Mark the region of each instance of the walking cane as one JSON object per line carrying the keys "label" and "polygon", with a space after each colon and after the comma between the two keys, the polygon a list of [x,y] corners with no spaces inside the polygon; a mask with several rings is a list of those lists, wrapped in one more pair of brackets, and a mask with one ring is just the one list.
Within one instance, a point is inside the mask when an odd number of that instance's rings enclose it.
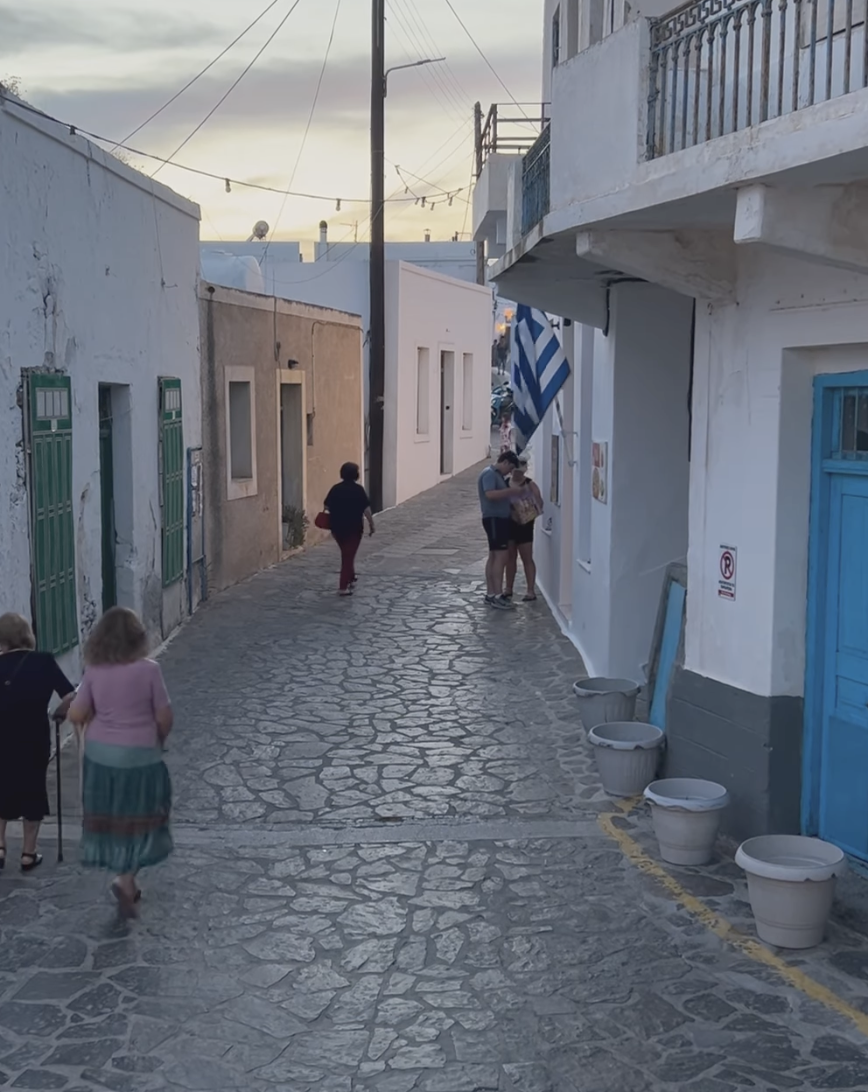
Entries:
{"label": "walking cane", "polygon": [[62,863],[64,859],[63,848],[62,790],[61,775],[61,720],[55,717],[55,735],[56,769],[57,815],[57,827],[58,839],[57,862]]}

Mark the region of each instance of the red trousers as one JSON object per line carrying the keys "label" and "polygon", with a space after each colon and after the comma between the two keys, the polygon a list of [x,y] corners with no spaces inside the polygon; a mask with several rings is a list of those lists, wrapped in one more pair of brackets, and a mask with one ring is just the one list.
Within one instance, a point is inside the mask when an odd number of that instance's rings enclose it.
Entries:
{"label": "red trousers", "polygon": [[356,555],[360,546],[363,532],[359,531],[348,535],[333,536],[340,549],[341,555],[340,590],[343,591],[348,589],[356,579],[354,564]]}

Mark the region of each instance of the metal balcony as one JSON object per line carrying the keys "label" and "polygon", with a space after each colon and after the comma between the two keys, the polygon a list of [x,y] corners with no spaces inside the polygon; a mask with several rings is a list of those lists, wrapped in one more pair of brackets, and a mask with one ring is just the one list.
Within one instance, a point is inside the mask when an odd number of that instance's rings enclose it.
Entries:
{"label": "metal balcony", "polygon": [[549,124],[549,104],[511,104],[493,104],[483,122],[481,111],[477,106],[476,161],[476,173],[478,178],[486,161],[493,155],[510,155],[523,156],[532,148],[542,131]]}
{"label": "metal balcony", "polygon": [[546,216],[550,209],[550,125],[546,127],[522,160],[522,202],[521,235],[526,235]]}
{"label": "metal balcony", "polygon": [[696,0],[652,22],[647,148],[648,158],[669,154],[764,122],[868,86],[868,38],[865,34],[866,0]]}

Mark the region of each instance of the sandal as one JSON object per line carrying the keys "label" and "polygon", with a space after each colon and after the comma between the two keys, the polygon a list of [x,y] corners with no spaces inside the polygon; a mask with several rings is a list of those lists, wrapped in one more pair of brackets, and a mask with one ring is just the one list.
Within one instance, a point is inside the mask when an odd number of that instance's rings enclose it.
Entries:
{"label": "sandal", "polygon": [[42,854],[36,853],[22,853],[21,858],[21,872],[28,873],[34,870],[42,864],[44,859]]}
{"label": "sandal", "polygon": [[7,851],[5,845],[0,846],[0,872],[4,869],[6,861],[6,855]]}
{"label": "sandal", "polygon": [[532,602],[536,601],[538,597],[534,594],[535,595],[524,595],[522,602]]}

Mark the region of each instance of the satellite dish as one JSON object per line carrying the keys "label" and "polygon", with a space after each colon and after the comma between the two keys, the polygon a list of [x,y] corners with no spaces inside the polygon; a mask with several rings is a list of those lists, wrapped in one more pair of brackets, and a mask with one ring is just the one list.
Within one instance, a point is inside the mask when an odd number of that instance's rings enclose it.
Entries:
{"label": "satellite dish", "polygon": [[253,237],[259,240],[265,239],[269,233],[270,227],[268,223],[264,221],[259,221],[254,225],[253,232]]}

